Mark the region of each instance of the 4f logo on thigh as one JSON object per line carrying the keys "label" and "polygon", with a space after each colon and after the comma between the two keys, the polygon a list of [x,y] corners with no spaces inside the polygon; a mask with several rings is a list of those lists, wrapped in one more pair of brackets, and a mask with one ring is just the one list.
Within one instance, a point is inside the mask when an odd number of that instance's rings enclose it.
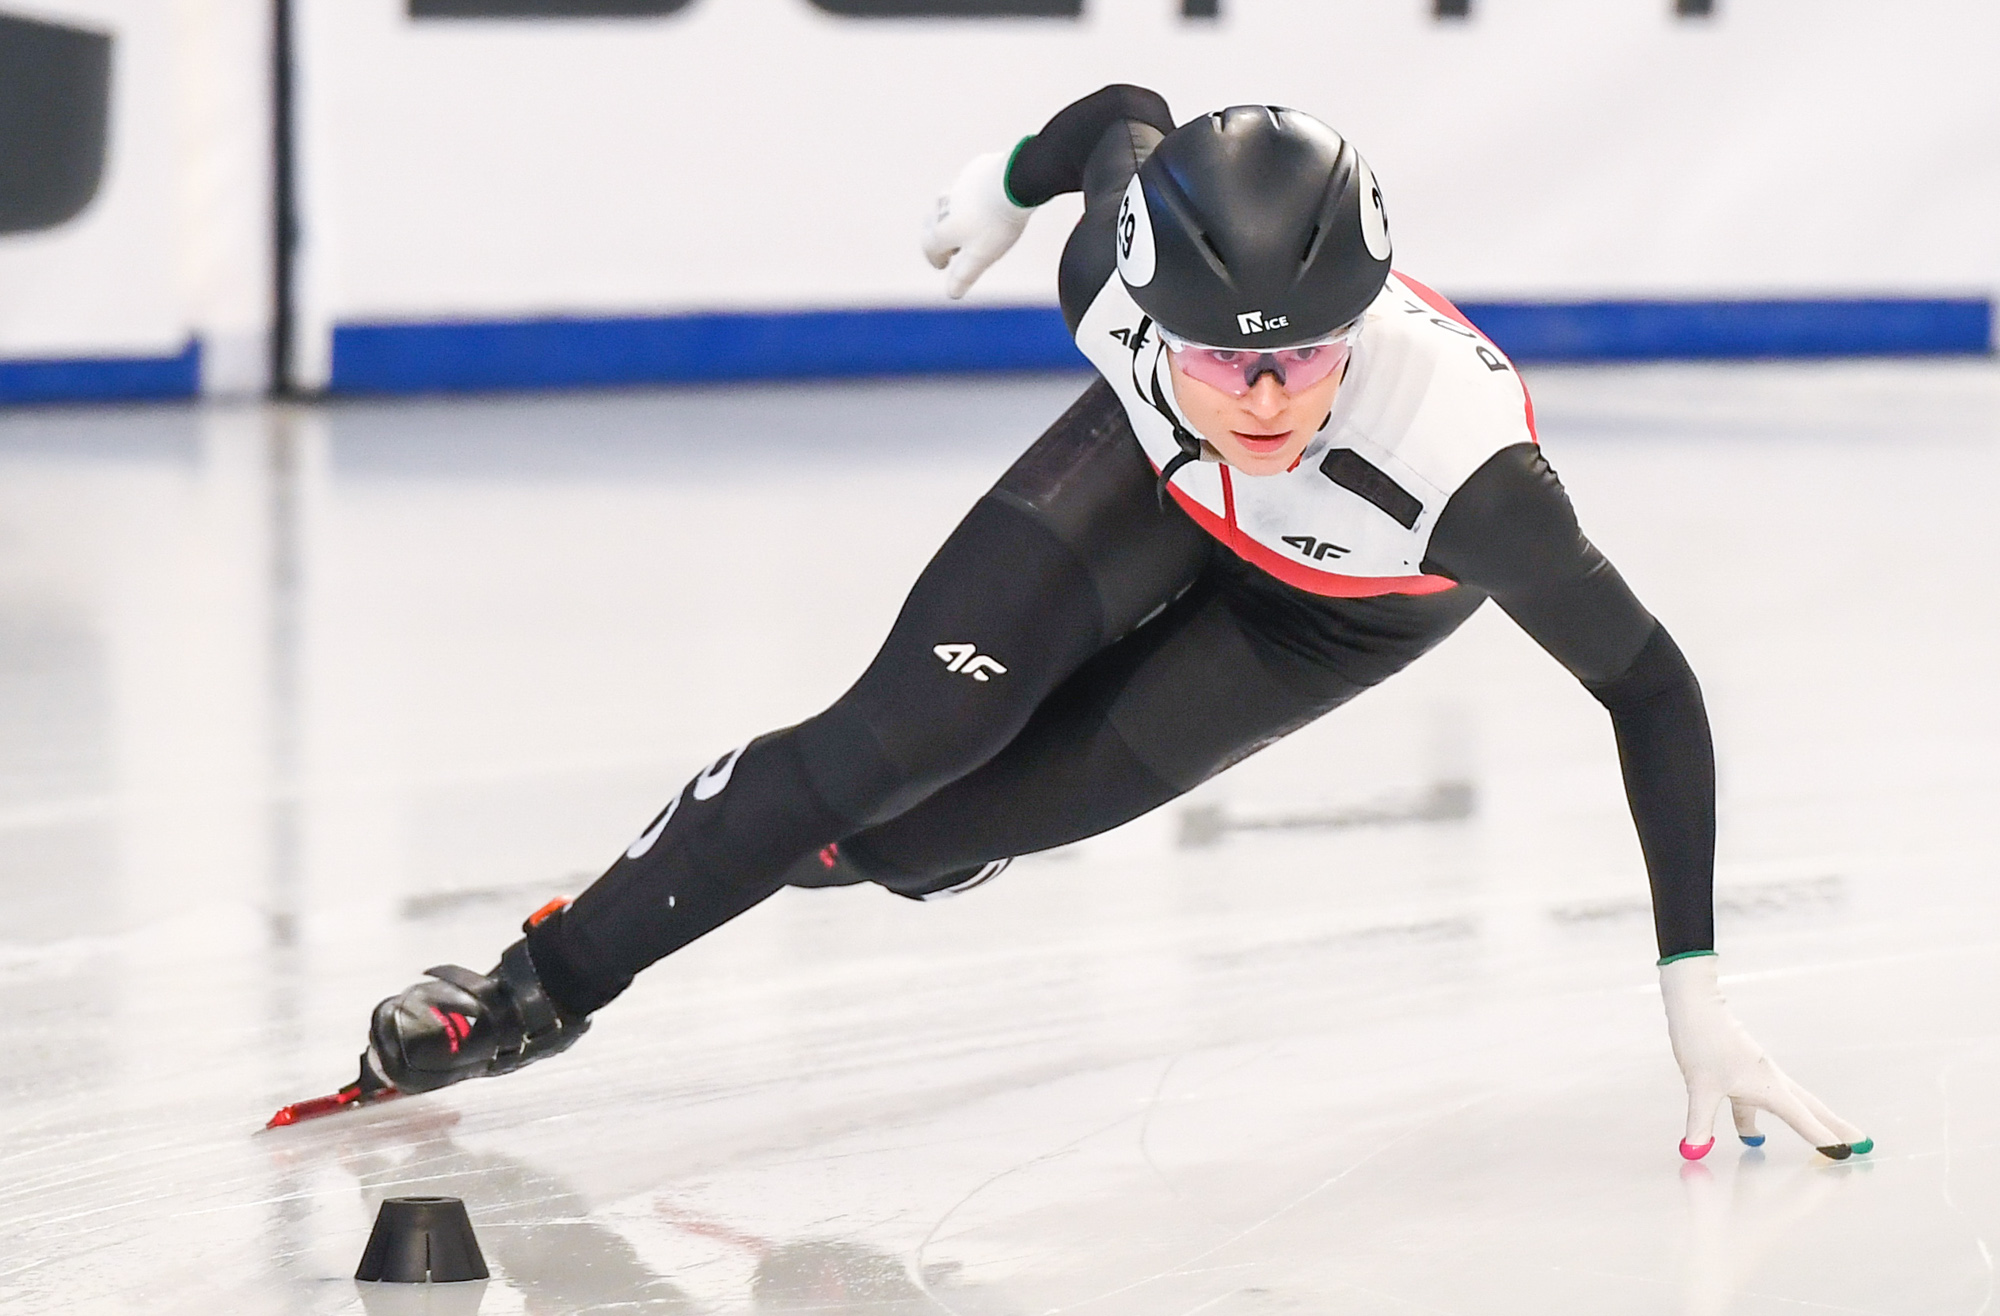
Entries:
{"label": "4f logo on thigh", "polygon": [[978,654],[975,645],[968,643],[948,643],[935,646],[932,652],[946,663],[948,671],[971,676],[975,681],[984,682],[990,681],[990,675],[1004,674],[1008,669],[990,656]]}

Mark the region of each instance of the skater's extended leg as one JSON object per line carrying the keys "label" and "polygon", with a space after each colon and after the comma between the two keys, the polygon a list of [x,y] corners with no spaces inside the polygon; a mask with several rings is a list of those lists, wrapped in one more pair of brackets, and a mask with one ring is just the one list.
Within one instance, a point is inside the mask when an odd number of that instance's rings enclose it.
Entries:
{"label": "skater's extended leg", "polygon": [[[877,821],[894,817],[993,758],[1026,727],[1039,705],[1091,656],[1185,591],[1209,558],[1212,543],[1175,508],[1160,506],[1148,468],[1113,395],[1095,384],[967,515],[919,578],[880,653],[853,688],[823,714],[719,757],[683,788],[600,879],[567,908],[526,928],[525,957],[562,1026],[581,1020],[622,991],[638,971],[770,896],[798,860]],[[440,977],[378,1008],[371,1052],[386,1081],[415,1089],[502,1069],[533,1055],[527,1035],[502,1029],[492,1059],[457,1035],[465,1008],[449,977]],[[457,971],[492,997],[479,1017],[504,1019],[510,1014],[503,975]],[[443,1061],[418,1074],[407,1061],[417,1055]]]}
{"label": "skater's extended leg", "polygon": [[569,909],[530,934],[537,962],[548,962],[551,994],[589,1011],[609,1000],[642,968],[776,892],[794,862],[874,822],[893,817],[987,762],[1020,733],[1042,701],[1092,655],[1185,590],[1209,556],[1208,540],[1177,511],[1159,506],[1147,468],[1107,387],[1094,386],[979,502],[921,575],[878,655],[852,689],[818,718],[754,742],[718,783],[692,782],[621,859]]}

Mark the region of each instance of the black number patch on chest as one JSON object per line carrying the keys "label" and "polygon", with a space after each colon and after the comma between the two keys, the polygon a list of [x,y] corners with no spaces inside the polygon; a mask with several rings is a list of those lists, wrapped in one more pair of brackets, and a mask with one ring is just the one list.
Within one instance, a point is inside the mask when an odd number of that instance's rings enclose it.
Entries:
{"label": "black number patch on chest", "polygon": [[1364,499],[1407,529],[1413,529],[1423,509],[1423,502],[1399,485],[1389,476],[1352,449],[1336,449],[1328,454],[1319,467],[1321,473],[1334,483]]}

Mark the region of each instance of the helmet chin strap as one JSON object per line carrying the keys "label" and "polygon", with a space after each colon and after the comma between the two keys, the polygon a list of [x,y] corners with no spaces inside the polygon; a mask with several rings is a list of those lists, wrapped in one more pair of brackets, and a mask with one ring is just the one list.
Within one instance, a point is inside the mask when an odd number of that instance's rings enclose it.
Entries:
{"label": "helmet chin strap", "polygon": [[1192,453],[1183,449],[1161,470],[1156,487],[1156,501],[1161,511],[1166,510],[1169,485],[1173,476],[1185,465],[1198,460],[1198,453]]}
{"label": "helmet chin strap", "polygon": [[[1156,498],[1161,509],[1165,510],[1169,485],[1174,475],[1184,466],[1203,457],[1204,441],[1193,433],[1160,386],[1158,364],[1162,352],[1156,352],[1150,377],[1142,382],[1138,376],[1138,356],[1155,322],[1149,317],[1143,317],[1131,340],[1135,345],[1133,356],[1133,380],[1135,388],[1170,425],[1179,451],[1160,472],[1156,486]],[[1154,342],[1161,341],[1154,335]]]}

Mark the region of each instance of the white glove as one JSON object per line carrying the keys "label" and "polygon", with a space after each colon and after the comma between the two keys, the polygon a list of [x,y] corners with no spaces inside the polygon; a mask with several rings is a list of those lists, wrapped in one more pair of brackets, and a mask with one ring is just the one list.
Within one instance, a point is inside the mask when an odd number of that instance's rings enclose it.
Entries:
{"label": "white glove", "polygon": [[1842,1120],[1779,1069],[1730,1011],[1718,985],[1718,958],[1712,953],[1676,959],[1660,966],[1660,980],[1672,1049],[1688,1087],[1688,1112],[1681,1156],[1698,1161],[1712,1149],[1714,1123],[1723,1099],[1729,1099],[1738,1136],[1753,1148],[1764,1141],[1756,1126],[1756,1111],[1767,1110],[1785,1122],[1823,1154],[1837,1160],[1873,1150],[1873,1143],[1860,1129]]}
{"label": "white glove", "polygon": [[1009,250],[1017,240],[1034,211],[1014,204],[1006,191],[1005,174],[1013,153],[1009,151],[981,155],[966,165],[923,223],[922,251],[934,268],[947,270],[946,291],[951,299],[962,298],[981,274]]}

